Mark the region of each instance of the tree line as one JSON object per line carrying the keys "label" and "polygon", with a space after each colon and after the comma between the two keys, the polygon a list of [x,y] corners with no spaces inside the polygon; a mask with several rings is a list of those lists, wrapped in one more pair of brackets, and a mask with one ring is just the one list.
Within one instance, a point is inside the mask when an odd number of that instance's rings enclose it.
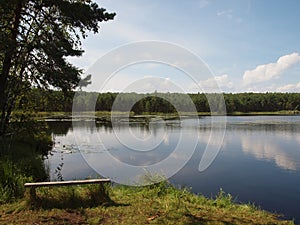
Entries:
{"label": "tree line", "polygon": [[[187,95],[180,93],[153,93],[149,94],[127,93],[109,93],[86,92],[82,91],[76,92],[70,92],[66,93],[61,91],[54,91],[56,90],[47,91],[36,89],[32,89],[27,95],[20,99],[18,110],[29,110],[51,112],[57,111],[62,112],[72,112],[73,103],[79,111],[109,111],[113,110],[118,111],[132,111],[137,114],[144,113],[153,113],[157,112],[166,113],[173,113],[177,111],[189,112],[194,110],[188,100],[190,99],[197,112],[210,112],[210,106],[206,96],[220,96],[220,94],[215,94],[193,93]],[[238,112],[273,112],[285,110],[292,111],[300,110],[300,93],[223,93],[227,113]]]}

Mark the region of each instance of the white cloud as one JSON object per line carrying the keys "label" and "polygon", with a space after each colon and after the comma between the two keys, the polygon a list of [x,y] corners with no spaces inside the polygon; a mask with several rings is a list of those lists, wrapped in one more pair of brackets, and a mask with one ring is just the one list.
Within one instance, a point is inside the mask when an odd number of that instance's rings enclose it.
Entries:
{"label": "white cloud", "polygon": [[278,85],[277,83],[273,83],[269,85],[261,85],[263,84],[252,85],[245,88],[246,87],[241,86],[236,89],[237,92],[253,92],[257,93],[276,92],[300,92],[300,82],[298,83],[292,84]]}
{"label": "white cloud", "polygon": [[220,87],[232,88],[233,86],[233,84],[229,78],[227,74],[223,74],[225,75],[217,76],[215,78],[217,82]]}
{"label": "white cloud", "polygon": [[204,81],[201,81],[199,84],[200,87],[206,92],[211,92],[218,91],[220,87],[220,89],[229,89],[233,88],[233,83],[229,78],[227,74],[224,74],[220,76],[215,76],[214,78],[210,78]]}
{"label": "white cloud", "polygon": [[278,87],[276,90],[279,92],[300,92],[300,82],[297,84],[289,84],[282,86]]}
{"label": "white cloud", "polygon": [[293,54],[286,55],[281,57],[274,63],[265,64],[257,66],[254,70],[246,70],[243,76],[243,81],[245,85],[253,84],[254,83],[258,83],[266,81],[277,78],[285,71],[295,64],[299,62],[300,62],[300,57],[298,53],[291,53]]}

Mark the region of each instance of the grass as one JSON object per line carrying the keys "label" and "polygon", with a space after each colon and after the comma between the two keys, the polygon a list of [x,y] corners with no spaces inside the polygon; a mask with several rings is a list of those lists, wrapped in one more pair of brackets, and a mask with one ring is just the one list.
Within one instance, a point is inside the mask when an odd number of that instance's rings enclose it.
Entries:
{"label": "grass", "polygon": [[3,224],[293,224],[293,221],[287,221],[279,220],[278,216],[259,209],[250,204],[237,204],[232,200],[232,196],[221,191],[217,197],[213,199],[204,198],[204,196],[192,194],[186,189],[179,190],[165,182],[144,187],[114,186],[115,187],[106,186],[100,190],[98,185],[90,185],[70,187],[37,188],[37,200],[33,201],[27,196],[16,202],[8,204],[0,205],[0,223]]}

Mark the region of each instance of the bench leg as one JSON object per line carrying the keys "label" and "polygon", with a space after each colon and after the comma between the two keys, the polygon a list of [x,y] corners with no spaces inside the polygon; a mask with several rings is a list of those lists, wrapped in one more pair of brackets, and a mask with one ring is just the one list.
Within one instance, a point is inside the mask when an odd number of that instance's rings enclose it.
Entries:
{"label": "bench leg", "polygon": [[99,183],[99,189],[100,193],[99,193],[102,197],[102,201],[106,202],[111,201],[110,196],[109,198],[109,193],[106,185],[108,184],[106,183]]}
{"label": "bench leg", "polygon": [[31,201],[35,201],[36,199],[36,189],[35,191],[36,188],[35,187],[31,187],[30,190],[30,199]]}
{"label": "bench leg", "polygon": [[103,183],[99,183],[99,190],[101,193],[105,193],[105,188]]}

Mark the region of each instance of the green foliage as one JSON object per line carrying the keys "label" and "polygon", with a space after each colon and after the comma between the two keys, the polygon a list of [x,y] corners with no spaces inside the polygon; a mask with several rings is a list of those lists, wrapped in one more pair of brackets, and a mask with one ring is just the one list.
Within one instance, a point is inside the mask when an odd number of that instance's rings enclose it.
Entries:
{"label": "green foliage", "polygon": [[92,83],[91,78],[91,74],[87,75],[85,78],[81,79],[81,80],[78,85],[80,92],[82,89],[82,87],[86,87]]}
{"label": "green foliage", "polygon": [[20,132],[14,136],[0,137],[0,201],[3,202],[12,201],[23,196],[24,192],[23,184],[27,181],[36,181],[47,180],[49,176],[43,161],[44,157],[51,148],[51,137],[44,132],[30,134],[27,129],[27,132]]}
{"label": "green foliage", "polygon": [[[190,106],[186,102],[186,95],[178,93],[160,93],[148,94],[126,93],[115,93],[77,92],[76,96],[73,100],[74,94],[73,92],[69,92],[68,97],[63,97],[66,95],[61,91],[53,91],[45,92],[38,89],[32,89],[28,94],[26,105],[31,104],[34,111],[60,112],[72,110],[72,104],[76,105],[78,110],[83,111],[112,111],[112,105],[116,104],[115,111],[128,111],[128,106],[130,105],[134,106],[131,110],[136,114],[151,113],[176,113],[175,107],[182,112],[190,112]],[[229,94],[225,93],[224,98],[227,110],[227,113],[240,112],[244,113],[251,112],[266,112],[289,111],[299,113],[300,105],[300,93],[245,93]],[[199,113],[204,112],[210,112],[210,108],[205,94],[201,93],[196,94],[189,94],[188,96],[190,97]],[[27,109],[22,105],[19,109],[23,111]]]}
{"label": "green foliage", "polygon": [[286,110],[289,111],[297,111],[300,104],[300,93],[240,93],[238,94],[226,94],[224,95],[228,113],[235,112],[273,112]]}
{"label": "green foliage", "polygon": [[[18,147],[21,143],[33,148],[36,153],[40,153],[45,156],[52,147],[52,141],[51,136],[47,132],[48,127],[44,121],[37,121],[33,116],[33,114],[29,113],[19,112],[13,114],[12,119],[11,125],[8,130],[11,134],[10,138],[11,138],[9,146],[14,149],[16,154],[22,154],[22,147]],[[16,149],[21,148],[18,153]],[[7,138],[6,142],[9,140]]]}
{"label": "green foliage", "polygon": [[[37,87],[41,89],[46,89],[55,88],[61,90],[65,93],[77,87],[80,81],[82,70],[74,66],[67,61],[67,57],[72,56],[81,56],[83,52],[81,45],[81,39],[86,38],[88,32],[98,33],[99,29],[99,23],[113,19],[116,13],[108,13],[105,9],[101,8],[95,3],[89,0],[63,0],[59,1],[55,0],[40,1],[34,0],[2,0],[0,3],[0,21],[1,25],[0,30],[0,125],[0,135],[6,133],[7,126],[10,120],[10,115],[17,104],[23,105],[26,100],[26,93],[33,87]],[[87,78],[83,85],[89,83]]]}
{"label": "green foliage", "polygon": [[19,170],[11,161],[6,160],[2,161],[1,159],[0,164],[0,175],[1,173],[0,180],[0,202],[10,202],[16,199],[17,198],[23,197],[24,192],[24,188],[23,186],[24,182],[30,180],[30,178],[24,176]]}
{"label": "green foliage", "polygon": [[230,194],[226,194],[221,188],[220,190],[214,201],[214,204],[219,207],[224,208],[229,207],[233,204],[232,197]]}

